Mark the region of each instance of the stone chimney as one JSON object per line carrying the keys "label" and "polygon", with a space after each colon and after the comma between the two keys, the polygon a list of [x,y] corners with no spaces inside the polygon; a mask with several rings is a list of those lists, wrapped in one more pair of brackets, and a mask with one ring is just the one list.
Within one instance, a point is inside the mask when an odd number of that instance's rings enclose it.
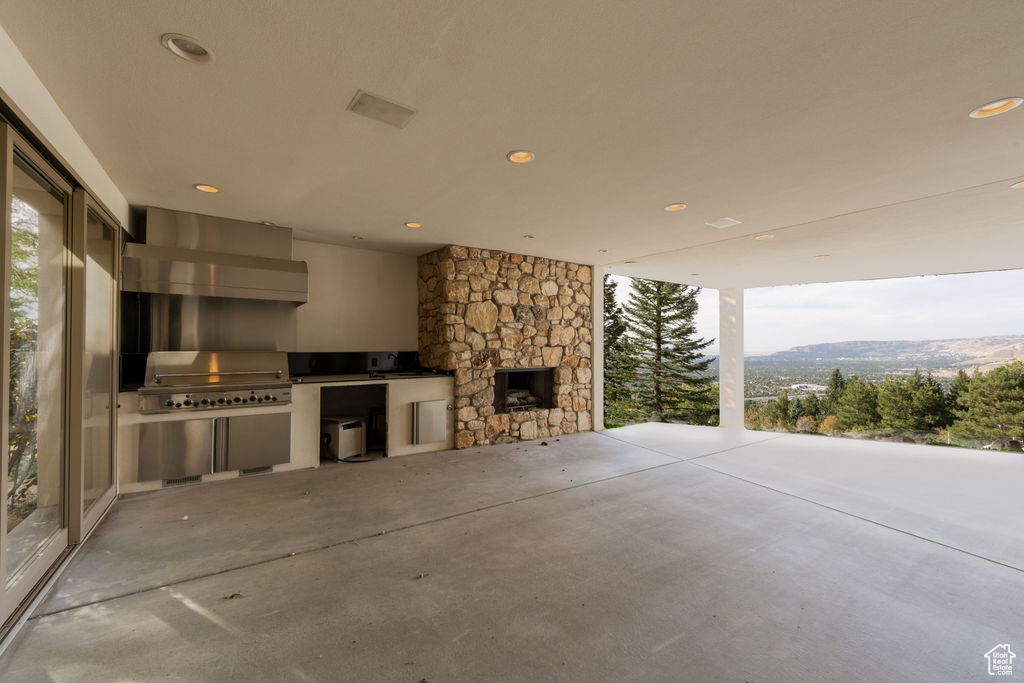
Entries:
{"label": "stone chimney", "polygon": [[[456,448],[556,436],[592,428],[592,270],[590,266],[525,255],[456,246],[449,246],[419,257],[419,353],[422,366],[455,372]],[[494,410],[495,371],[506,370],[549,369],[552,374],[552,408],[519,410],[498,414]]]}

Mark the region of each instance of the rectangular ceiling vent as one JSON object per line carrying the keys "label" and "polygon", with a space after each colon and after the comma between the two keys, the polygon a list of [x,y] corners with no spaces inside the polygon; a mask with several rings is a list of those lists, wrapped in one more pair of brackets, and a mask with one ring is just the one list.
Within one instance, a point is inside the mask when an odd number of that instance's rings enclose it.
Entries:
{"label": "rectangular ceiling vent", "polygon": [[723,217],[714,221],[705,223],[707,226],[719,229],[723,229],[738,225],[742,222],[741,221],[728,217]]}
{"label": "rectangular ceiling vent", "polygon": [[359,89],[346,109],[350,111],[398,128],[404,128],[416,113],[416,111]]}

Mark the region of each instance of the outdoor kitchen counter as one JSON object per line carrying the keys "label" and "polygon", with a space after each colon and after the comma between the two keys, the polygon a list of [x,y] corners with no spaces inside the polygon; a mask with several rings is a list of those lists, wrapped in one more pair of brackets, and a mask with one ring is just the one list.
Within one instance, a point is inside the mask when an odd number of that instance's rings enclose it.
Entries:
{"label": "outdoor kitchen counter", "polygon": [[[261,415],[292,412],[293,404],[277,404],[273,403],[217,410],[202,409],[184,414],[180,412],[139,413],[139,396],[136,391],[118,393],[118,469],[119,491],[123,493],[132,493],[160,488],[162,483],[158,481],[138,482],[138,461],[139,426],[146,423],[179,421],[185,419],[219,418],[252,415]],[[203,475],[204,482],[237,477],[237,472],[227,472]],[[273,466],[275,471],[302,468],[294,465],[294,451],[291,462]]]}
{"label": "outdoor kitchen counter", "polygon": [[410,373],[387,373],[372,377],[365,373],[360,374],[317,376],[313,377],[293,378],[292,395],[292,467],[319,467],[320,446],[321,389],[330,387],[369,385],[387,385],[387,453],[389,457],[452,449],[454,445],[454,410],[449,411],[447,435],[444,441],[426,444],[414,444],[412,438],[412,404],[420,401],[445,400],[454,407],[454,377],[446,375]]}
{"label": "outdoor kitchen counter", "polygon": [[[221,417],[291,412],[291,449],[289,463],[274,465],[274,472],[320,467],[320,419],[321,389],[333,386],[387,385],[387,414],[388,434],[387,448],[389,457],[454,448],[454,411],[450,411],[446,440],[428,444],[413,444],[412,439],[412,404],[419,401],[446,400],[454,406],[454,377],[443,375],[408,373],[392,373],[371,377],[365,374],[319,376],[292,380],[292,403],[242,407],[221,411],[199,411],[195,417]],[[119,482],[121,492],[129,493],[160,488],[161,482],[139,482],[137,478],[138,456],[137,449],[139,425],[143,423],[180,420],[181,413],[139,414],[138,409],[138,396],[136,392],[121,392],[119,396],[118,422]],[[228,472],[203,476],[203,482],[235,477],[238,473]]]}
{"label": "outdoor kitchen counter", "polygon": [[386,372],[372,375],[365,373],[353,374],[321,375],[298,377],[292,379],[293,384],[336,383],[358,382],[367,383],[412,379],[451,378],[447,375],[431,373],[403,372]]}

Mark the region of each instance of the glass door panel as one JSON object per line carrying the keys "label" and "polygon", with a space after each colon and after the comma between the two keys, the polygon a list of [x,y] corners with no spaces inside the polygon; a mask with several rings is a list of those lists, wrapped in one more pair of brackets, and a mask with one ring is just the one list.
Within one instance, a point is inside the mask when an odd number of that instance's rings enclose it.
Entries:
{"label": "glass door panel", "polygon": [[66,329],[65,280],[65,245],[69,197],[51,185],[15,153],[11,181],[9,274],[7,311],[9,322],[8,448],[6,462],[6,520],[4,553],[8,585],[65,525],[64,512],[65,377]]}
{"label": "glass door panel", "polygon": [[117,240],[117,232],[89,209],[86,221],[85,298],[83,364],[82,373],[84,389],[82,410],[83,430],[82,453],[83,462],[82,483],[82,508],[85,513],[114,484],[112,424],[113,383]]}

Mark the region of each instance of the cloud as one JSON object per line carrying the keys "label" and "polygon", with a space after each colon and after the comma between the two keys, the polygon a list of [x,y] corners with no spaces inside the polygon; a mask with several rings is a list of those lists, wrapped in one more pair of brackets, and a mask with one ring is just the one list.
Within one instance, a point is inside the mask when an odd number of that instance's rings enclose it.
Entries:
{"label": "cloud", "polygon": [[[718,343],[719,329],[719,312],[718,289],[703,288],[698,296],[698,312],[695,318],[695,323],[698,337],[716,340],[704,351],[711,355],[717,355],[719,351]],[[616,301],[621,305],[628,302],[630,287],[630,277],[611,275],[610,279],[618,283],[616,291]]]}
{"label": "cloud", "polygon": [[979,273],[751,289],[745,293],[745,346],[748,353],[764,353],[806,344],[855,340],[933,339],[1015,334],[1024,333],[1024,270]]}

